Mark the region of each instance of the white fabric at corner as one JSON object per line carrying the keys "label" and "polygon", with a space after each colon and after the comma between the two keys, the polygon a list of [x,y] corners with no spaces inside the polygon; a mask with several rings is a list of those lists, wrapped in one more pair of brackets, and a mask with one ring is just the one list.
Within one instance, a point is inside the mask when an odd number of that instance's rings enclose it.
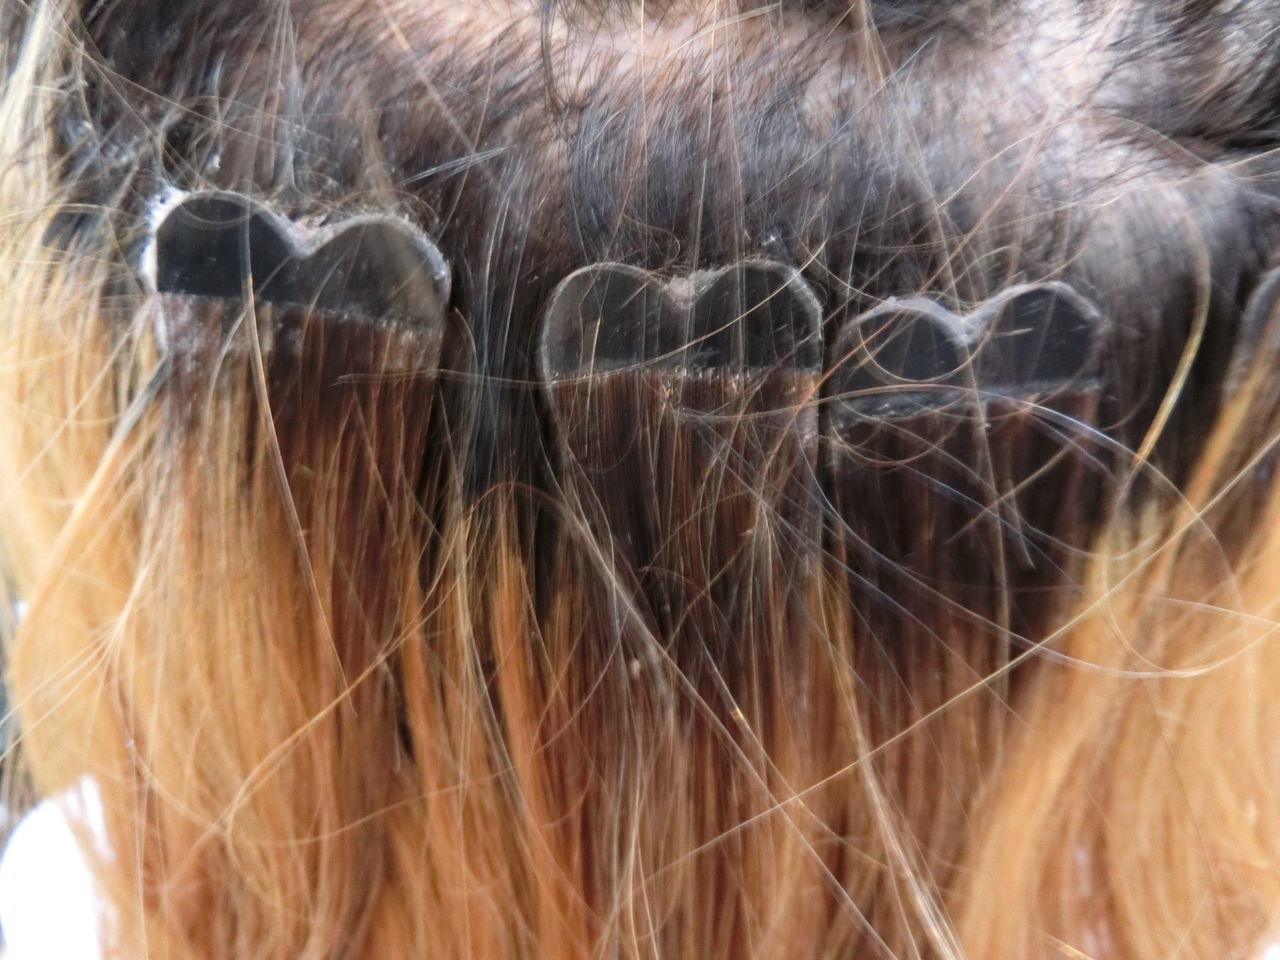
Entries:
{"label": "white fabric at corner", "polygon": [[100,797],[95,784],[86,778],[65,793],[37,805],[17,826],[0,859],[0,923],[5,943],[4,960],[98,960],[101,956],[99,927],[103,909],[90,871],[70,824],[80,825],[101,844],[105,835]]}

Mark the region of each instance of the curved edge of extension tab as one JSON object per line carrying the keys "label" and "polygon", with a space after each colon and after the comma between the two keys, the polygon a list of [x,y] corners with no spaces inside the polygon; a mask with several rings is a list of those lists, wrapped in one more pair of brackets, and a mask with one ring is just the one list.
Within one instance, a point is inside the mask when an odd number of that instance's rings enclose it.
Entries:
{"label": "curved edge of extension tab", "polygon": [[944,408],[960,401],[979,402],[993,399],[1042,397],[1068,390],[1096,390],[1098,361],[1106,325],[1098,309],[1068,285],[1056,281],[1010,287],[967,314],[959,314],[929,298],[893,299],[846,322],[835,340],[833,371],[828,388],[846,414],[861,419],[893,419]]}
{"label": "curved edge of extension tab", "polygon": [[676,369],[742,371],[782,367],[819,370],[822,362],[820,301],[796,269],[772,261],[746,260],[716,270],[698,271],[667,281],[648,271],[618,263],[593,264],[573,272],[555,289],[545,313],[539,353],[541,372],[547,380],[646,365]]}
{"label": "curved edge of extension tab", "polygon": [[177,193],[156,207],[142,263],[143,282],[151,293],[242,300],[250,294],[259,302],[321,310],[344,315],[422,323],[439,322],[450,296],[450,274],[444,255],[424,232],[405,218],[388,214],[359,214],[316,228],[281,217],[260,201],[232,191]]}

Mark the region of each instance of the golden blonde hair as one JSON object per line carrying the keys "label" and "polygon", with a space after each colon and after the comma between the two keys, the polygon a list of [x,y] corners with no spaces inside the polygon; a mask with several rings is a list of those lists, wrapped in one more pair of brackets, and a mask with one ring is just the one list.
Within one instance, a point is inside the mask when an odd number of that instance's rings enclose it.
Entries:
{"label": "golden blonde hair", "polygon": [[[286,94],[246,78],[257,113],[180,89],[149,88],[123,167],[107,155],[118,128],[95,132],[94,166],[68,140],[70,100],[133,96],[134,78],[69,2],[38,0],[8,18],[0,117],[0,542],[10,599],[24,608],[7,647],[21,767],[46,794],[89,774],[102,790],[111,852],[94,865],[110,904],[109,955],[134,958],[823,958],[1254,958],[1280,927],[1280,647],[1280,484],[1275,481],[1277,316],[1242,334],[1214,320],[1212,296],[1193,297],[1173,361],[1130,436],[1075,408],[1044,430],[1035,403],[1009,403],[980,441],[935,411],[881,439],[831,429],[822,371],[785,376],[627,369],[540,384],[480,361],[498,340],[466,307],[493,290],[559,281],[483,272],[475,255],[449,322],[471,331],[442,356],[438,330],[293,306],[147,292],[130,279],[150,182],[243,189],[273,163]],[[370,162],[359,178],[254,187],[261,196],[420,212],[387,164]],[[982,519],[1002,508],[1052,533],[1052,556],[1021,589]],[[993,480],[951,506],[928,482],[968,455],[990,458]],[[1225,342],[1234,362],[1212,368],[1221,399],[1206,403],[1188,371]],[[486,405],[505,410],[498,389],[533,398],[492,443]],[[199,118],[178,147],[150,109]],[[209,166],[200,121],[233,131]],[[1207,288],[1219,267],[1205,240],[1205,263],[1184,268]],[[965,235],[1002,251],[1000,231],[978,224]],[[995,481],[1007,473],[1033,489],[1031,500]],[[815,251],[804,271],[839,273]],[[1075,254],[1049,245],[1047,261],[1067,265]],[[357,127],[371,119],[337,100]],[[869,574],[872,553],[894,563]],[[527,466],[508,467],[509,443]]]}

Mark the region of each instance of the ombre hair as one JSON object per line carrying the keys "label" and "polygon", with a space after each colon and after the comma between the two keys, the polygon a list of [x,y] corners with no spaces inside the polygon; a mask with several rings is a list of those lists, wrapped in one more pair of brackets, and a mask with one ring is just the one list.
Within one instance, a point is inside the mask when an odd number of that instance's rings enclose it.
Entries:
{"label": "ombre hair", "polygon": [[[1280,589],[1280,315],[1280,56],[1274,0],[705,4],[377,2],[370,0],[16,0],[0,11],[0,556],[9,603],[8,680],[20,735],[11,761],[43,796],[91,776],[104,798],[108,851],[85,843],[110,912],[103,934],[112,958],[219,958],[753,958],[1256,958],[1280,933]],[[199,202],[229,205],[265,236],[339,237],[351,222],[374,225],[355,256],[389,270],[379,237],[412,237],[432,266],[406,313],[299,267],[288,297],[249,260],[201,259],[168,217]],[[232,286],[200,285],[230,263]]]}

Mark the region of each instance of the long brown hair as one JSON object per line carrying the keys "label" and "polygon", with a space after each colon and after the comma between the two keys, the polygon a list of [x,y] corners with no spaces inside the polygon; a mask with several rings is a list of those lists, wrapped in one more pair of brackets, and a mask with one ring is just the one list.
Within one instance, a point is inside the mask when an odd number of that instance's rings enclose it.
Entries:
{"label": "long brown hair", "polygon": [[[102,790],[111,855],[94,854],[112,956],[194,958],[1217,958],[1257,956],[1280,915],[1280,707],[1275,696],[1280,504],[1273,449],[1279,427],[1275,145],[1280,53],[1240,38],[1269,24],[1274,5],[909,3],[714,8],[301,2],[30,2],[0,12],[5,87],[0,95],[0,542],[13,609],[8,676],[21,733],[16,759],[43,793],[90,774]],[[235,207],[258,229],[329,237],[358,219],[439,252],[410,317],[323,280],[285,296],[245,253],[228,289],[200,286],[220,264],[163,235],[167,215],[201,198]],[[160,282],[155,247],[197,267]],[[374,228],[356,257],[387,261]]]}

